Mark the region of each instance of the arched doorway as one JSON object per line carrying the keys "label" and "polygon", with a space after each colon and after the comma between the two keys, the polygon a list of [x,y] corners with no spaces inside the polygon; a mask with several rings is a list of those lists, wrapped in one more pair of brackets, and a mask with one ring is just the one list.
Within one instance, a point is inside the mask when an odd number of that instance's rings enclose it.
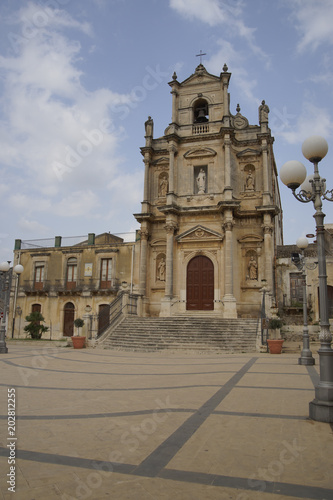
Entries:
{"label": "arched doorway", "polygon": [[212,261],[207,257],[201,255],[191,259],[187,268],[187,295],[186,310],[214,310],[214,267]]}
{"label": "arched doorway", "polygon": [[63,335],[66,336],[73,336],[74,332],[74,323],[75,307],[73,303],[69,302],[65,304],[64,309],[64,316]]}

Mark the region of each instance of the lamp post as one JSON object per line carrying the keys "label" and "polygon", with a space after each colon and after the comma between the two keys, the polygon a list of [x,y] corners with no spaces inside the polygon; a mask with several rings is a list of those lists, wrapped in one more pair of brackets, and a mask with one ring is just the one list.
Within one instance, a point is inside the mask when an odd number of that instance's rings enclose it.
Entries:
{"label": "lamp post", "polygon": [[[325,179],[319,176],[318,163],[327,155],[328,145],[325,139],[319,136],[312,136],[305,140],[302,146],[302,154],[314,165],[314,175],[301,187],[306,177],[306,168],[301,162],[293,160],[285,163],[280,170],[280,179],[290,189],[297,200],[303,203],[313,202],[315,212],[314,216],[316,223],[318,258],[319,294],[320,304],[320,328],[319,339],[321,344],[319,349],[320,379],[315,389],[315,398],[309,405],[309,416],[314,420],[324,422],[333,422],[333,351],[331,347],[332,337],[330,330],[328,314],[328,304],[324,225],[324,219],[325,215],[322,211],[322,198],[333,202],[333,190],[326,191]],[[297,194],[295,190],[301,186],[300,190]]]}
{"label": "lamp post", "polygon": [[[4,284],[4,292],[5,290],[4,299],[4,303],[3,318],[1,322],[0,331],[0,353],[8,353],[8,348],[7,348],[5,339],[6,335],[6,327],[7,305],[9,293],[9,285],[10,281],[9,276],[10,265],[10,261],[0,263],[0,271],[4,273],[5,277]],[[13,269],[14,273],[18,275],[22,273],[24,269],[22,265],[18,264]]]}
{"label": "lamp post", "polygon": [[301,356],[298,360],[298,364],[303,365],[315,365],[315,360],[312,355],[310,348],[309,337],[309,333],[307,319],[307,307],[306,274],[306,264],[304,258],[304,251],[308,246],[308,241],[306,237],[299,237],[296,242],[297,247],[302,250],[302,254],[300,260],[297,262],[293,261],[297,267],[302,273],[303,299],[303,348],[301,352]]}

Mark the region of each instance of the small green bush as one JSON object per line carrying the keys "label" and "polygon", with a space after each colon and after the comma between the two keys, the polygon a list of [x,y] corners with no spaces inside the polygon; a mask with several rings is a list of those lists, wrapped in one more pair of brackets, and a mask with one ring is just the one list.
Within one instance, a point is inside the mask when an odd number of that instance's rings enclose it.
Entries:
{"label": "small green bush", "polygon": [[274,329],[272,330],[279,329],[283,326],[283,321],[281,319],[277,318],[272,318],[269,320],[268,327],[270,329]]}
{"label": "small green bush", "polygon": [[43,316],[40,312],[36,311],[34,311],[29,314],[29,315],[25,317],[25,320],[30,323],[24,327],[24,331],[25,331],[30,335],[32,339],[41,339],[42,333],[46,332],[49,328],[47,326],[40,324],[45,321]]}

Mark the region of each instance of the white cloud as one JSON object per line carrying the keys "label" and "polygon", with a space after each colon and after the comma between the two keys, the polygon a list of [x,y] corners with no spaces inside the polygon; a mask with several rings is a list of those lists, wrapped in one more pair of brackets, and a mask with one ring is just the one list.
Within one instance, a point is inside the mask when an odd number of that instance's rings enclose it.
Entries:
{"label": "white cloud", "polygon": [[251,79],[244,67],[245,56],[235,49],[233,45],[228,41],[220,39],[218,42],[220,49],[210,59],[206,65],[209,71],[214,74],[218,74],[222,71],[221,62],[223,63],[232,64],[232,68],[229,68],[229,71],[232,71],[232,81],[238,88],[240,90],[239,95],[244,96],[248,101],[257,103],[259,102],[258,98],[254,95],[254,90],[257,85],[257,81],[253,78]]}
{"label": "white cloud", "polygon": [[28,235],[31,234],[37,233],[43,235],[44,235],[48,234],[49,228],[42,224],[34,220],[29,219],[26,217],[21,217],[18,222],[17,227],[19,229],[24,233]]}
{"label": "white cloud", "polygon": [[333,4],[332,0],[288,0],[287,6],[292,8],[292,18],[296,20],[296,27],[300,35],[300,40],[298,44],[298,50],[301,52],[308,50],[314,51],[323,43],[333,44],[333,32],[332,28],[333,10]]}
{"label": "white cloud", "polygon": [[215,26],[219,24],[224,23],[229,19],[230,15],[225,5],[221,7],[219,0],[205,0],[204,6],[202,0],[170,0],[170,7],[189,20],[198,19],[212,26]]}
{"label": "white cloud", "polygon": [[128,202],[134,205],[139,205],[142,199],[143,170],[138,170],[130,174],[126,174],[117,176],[108,183],[107,187],[112,193],[112,198],[120,205],[124,200],[124,187],[125,185],[126,198]]}
{"label": "white cloud", "polygon": [[53,205],[52,210],[53,214],[65,217],[69,217],[90,216],[99,205],[99,200],[96,194],[89,190],[79,191],[73,192],[69,195],[63,198],[58,202]]}
{"label": "white cloud", "polygon": [[[29,32],[27,26],[31,24],[30,36],[17,46],[14,54],[0,56],[0,73],[3,89],[0,105],[1,116],[0,127],[0,162],[4,167],[6,183],[10,183],[12,170],[21,177],[21,193],[30,193],[18,199],[11,198],[13,209],[22,210],[26,203],[32,210],[31,193],[40,200],[49,197],[63,196],[62,208],[57,208],[60,215],[80,215],[97,206],[96,200],[86,191],[87,187],[104,188],[106,171],[110,175],[117,172],[116,150],[121,137],[122,128],[112,121],[111,111],[120,103],[129,103],[130,96],[116,93],[103,88],[88,92],[81,83],[82,71],[79,67],[81,46],[79,42],[68,38],[58,30],[71,27],[89,35],[92,31],[88,25],[72,19],[65,11],[53,9],[49,14],[45,8],[31,2],[19,11],[17,20],[21,38]],[[65,166],[61,176],[57,175],[54,165],[56,161]],[[73,150],[79,158],[75,163],[65,161]],[[82,193],[74,197],[77,207],[70,200],[73,190]],[[81,198],[88,196],[84,207],[81,203]]]}
{"label": "white cloud", "polygon": [[303,105],[301,115],[297,118],[295,127],[284,127],[282,131],[278,131],[274,134],[283,138],[288,144],[298,144],[303,142],[308,136],[314,135],[320,135],[327,138],[333,133],[333,123],[329,111],[325,108],[321,108],[309,102],[305,102]]}
{"label": "white cloud", "polygon": [[242,18],[244,5],[243,0],[237,0],[230,2],[218,0],[207,0],[203,3],[202,0],[170,0],[170,7],[188,20],[198,20],[207,24],[212,27],[223,25],[224,27],[231,36],[242,37],[247,41],[247,46],[252,52],[269,66],[270,62],[269,58],[265,52],[255,43],[255,34],[256,28],[251,28],[246,26]]}

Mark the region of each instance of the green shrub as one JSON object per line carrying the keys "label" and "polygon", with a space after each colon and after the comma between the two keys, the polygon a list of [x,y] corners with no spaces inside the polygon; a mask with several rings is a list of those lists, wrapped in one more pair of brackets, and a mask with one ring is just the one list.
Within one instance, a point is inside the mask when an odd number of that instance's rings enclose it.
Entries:
{"label": "green shrub", "polygon": [[283,326],[283,321],[281,319],[277,318],[272,318],[269,320],[268,327],[270,329],[274,329],[272,330],[279,329]]}
{"label": "green shrub", "polygon": [[50,328],[40,323],[45,321],[43,316],[40,312],[36,311],[35,311],[26,316],[25,320],[30,323],[24,327],[24,331],[25,331],[30,335],[32,339],[40,339],[42,335],[42,333],[46,332]]}

